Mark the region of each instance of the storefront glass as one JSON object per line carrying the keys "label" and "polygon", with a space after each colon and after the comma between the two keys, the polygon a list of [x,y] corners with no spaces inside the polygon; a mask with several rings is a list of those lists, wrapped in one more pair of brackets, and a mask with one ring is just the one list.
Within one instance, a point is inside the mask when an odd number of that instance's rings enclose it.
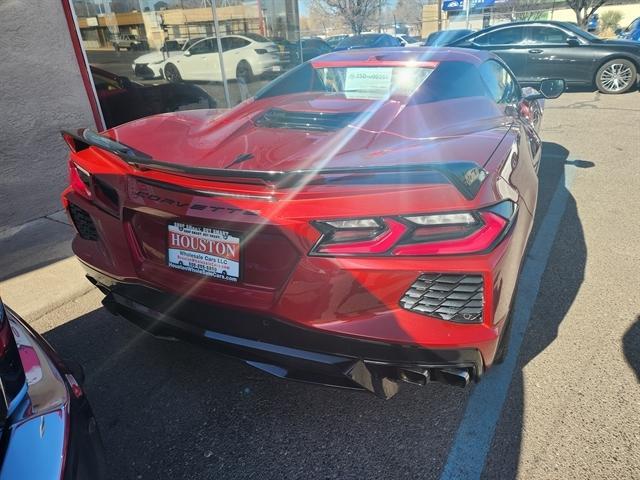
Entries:
{"label": "storefront glass", "polygon": [[111,127],[124,122],[156,113],[189,109],[233,106],[249,97],[276,76],[313,56],[324,53],[322,46],[308,45],[301,41],[297,0],[180,0],[176,1],[130,0],[111,1],[101,0],[80,0],[71,2],[75,14],[82,46],[91,67],[91,74],[106,126]]}

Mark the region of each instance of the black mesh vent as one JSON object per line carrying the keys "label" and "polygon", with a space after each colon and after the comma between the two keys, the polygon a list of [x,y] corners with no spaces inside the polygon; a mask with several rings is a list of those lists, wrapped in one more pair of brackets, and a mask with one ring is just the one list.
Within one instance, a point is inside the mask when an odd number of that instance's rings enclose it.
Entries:
{"label": "black mesh vent", "polygon": [[481,275],[426,274],[425,274],[419,277],[401,299],[399,304],[406,309],[418,313],[450,321],[465,323],[480,323],[482,319],[483,295],[483,280]]}
{"label": "black mesh vent", "polygon": [[254,121],[257,126],[269,128],[283,128],[322,131],[333,131],[345,127],[356,119],[359,114],[353,113],[297,112],[274,108],[266,111],[261,115],[257,117]]}
{"label": "black mesh vent", "polygon": [[92,219],[88,213],[79,207],[73,204],[69,204],[69,212],[73,222],[81,238],[88,240],[96,241],[98,238],[98,234]]}

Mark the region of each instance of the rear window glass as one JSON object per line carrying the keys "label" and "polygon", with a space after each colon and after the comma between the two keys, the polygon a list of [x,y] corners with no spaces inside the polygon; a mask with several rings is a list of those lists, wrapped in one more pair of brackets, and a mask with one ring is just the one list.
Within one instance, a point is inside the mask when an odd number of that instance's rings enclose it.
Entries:
{"label": "rear window glass", "polygon": [[406,67],[332,67],[315,69],[326,92],[342,94],[347,98],[368,99],[379,100],[393,95],[410,96],[434,70],[430,68]]}
{"label": "rear window glass", "polygon": [[476,66],[467,62],[447,61],[439,64],[435,69],[422,67],[329,67],[315,68],[309,63],[303,64],[277,79],[257,93],[256,99],[309,92],[320,92],[345,98],[381,100],[391,96],[404,96],[410,99],[409,103],[413,104],[428,103],[464,97],[491,96]]}

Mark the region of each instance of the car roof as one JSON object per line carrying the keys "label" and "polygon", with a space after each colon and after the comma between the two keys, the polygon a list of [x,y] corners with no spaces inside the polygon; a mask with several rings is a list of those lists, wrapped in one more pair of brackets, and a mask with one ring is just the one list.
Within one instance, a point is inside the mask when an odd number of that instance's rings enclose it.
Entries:
{"label": "car roof", "polygon": [[535,20],[531,21],[525,21],[511,22],[494,25],[490,27],[484,29],[475,33],[485,32],[502,28],[516,26],[539,25],[547,25],[552,26],[565,27],[569,22],[546,20]]}
{"label": "car roof", "polygon": [[316,58],[323,63],[339,62],[342,63],[358,63],[371,61],[373,66],[377,62],[406,62],[408,63],[420,61],[440,62],[453,61],[459,61],[478,65],[490,58],[495,58],[493,54],[487,51],[456,48],[412,47],[413,48],[395,47],[382,49],[378,48],[349,50],[332,52]]}

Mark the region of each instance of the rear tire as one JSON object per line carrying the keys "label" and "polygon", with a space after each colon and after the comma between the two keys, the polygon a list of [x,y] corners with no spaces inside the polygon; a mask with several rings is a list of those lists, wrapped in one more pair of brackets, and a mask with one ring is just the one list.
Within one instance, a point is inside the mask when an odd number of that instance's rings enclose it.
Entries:
{"label": "rear tire", "polygon": [[599,91],[605,94],[619,94],[627,92],[637,84],[637,69],[633,62],[625,59],[614,59],[607,62],[600,67],[596,75],[596,85]]}
{"label": "rear tire", "polygon": [[171,83],[177,83],[183,80],[176,66],[170,63],[164,67],[164,73],[165,79]]}
{"label": "rear tire", "polygon": [[254,77],[253,74],[252,69],[249,63],[245,60],[241,60],[237,66],[236,71],[236,81],[243,81],[248,84],[252,81]]}

